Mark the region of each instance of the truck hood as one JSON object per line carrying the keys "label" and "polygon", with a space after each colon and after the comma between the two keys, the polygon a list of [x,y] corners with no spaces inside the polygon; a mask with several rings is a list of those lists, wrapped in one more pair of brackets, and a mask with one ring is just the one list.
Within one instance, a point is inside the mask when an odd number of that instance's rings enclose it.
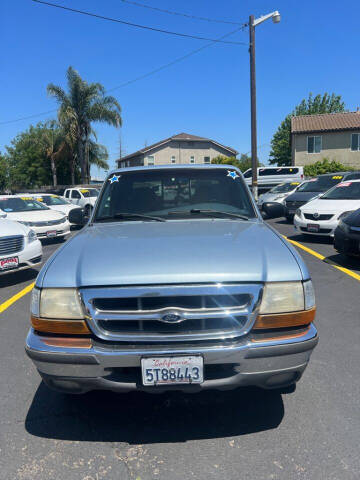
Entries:
{"label": "truck hood", "polygon": [[63,245],[50,259],[43,268],[37,279],[37,287],[81,287],[118,285],[186,283],[292,281],[308,278],[307,270],[301,259],[285,241],[263,222],[255,221],[207,220],[153,222],[127,222],[89,225],[78,234]]}

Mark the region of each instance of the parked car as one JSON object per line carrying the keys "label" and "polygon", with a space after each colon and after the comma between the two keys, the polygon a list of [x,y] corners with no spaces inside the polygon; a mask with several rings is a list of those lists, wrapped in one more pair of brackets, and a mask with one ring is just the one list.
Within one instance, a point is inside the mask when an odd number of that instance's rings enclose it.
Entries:
{"label": "parked car", "polygon": [[263,205],[269,203],[273,203],[284,204],[286,198],[297,190],[301,184],[301,182],[295,182],[285,182],[278,185],[272,188],[266,193],[262,194],[258,197],[258,206],[261,211],[263,206]]}
{"label": "parked car", "polygon": [[354,180],[340,183],[319,197],[309,202],[296,211],[294,219],[294,225],[296,230],[301,233],[330,236],[334,236],[334,232],[340,220],[345,218],[348,214],[360,208],[360,180]]}
{"label": "parked car", "polygon": [[[245,385],[254,385],[265,388],[282,388],[299,381],[318,339],[314,324],[315,300],[309,271],[296,250],[263,221],[238,169],[221,165],[168,165],[117,170],[108,177],[91,218],[83,230],[62,246],[40,272],[32,295],[31,326],[26,342],[26,350],[48,387],[71,393],[82,393],[96,388],[124,392],[139,390],[155,392],[167,390],[198,391],[205,389],[227,389]],[[81,224],[83,210],[70,211],[70,218]],[[167,193],[177,188],[179,195],[169,198]]]}
{"label": "parked car", "polygon": [[78,206],[74,205],[64,198],[60,196],[53,194],[34,194],[30,195],[36,200],[47,205],[50,209],[58,211],[66,215],[67,219],[70,211]]}
{"label": "parked car", "polygon": [[37,201],[31,197],[21,197],[14,195],[9,195],[5,196],[0,196],[0,210],[6,213],[6,218],[17,221],[32,228],[40,239],[47,238],[52,238],[56,237],[63,238],[70,233],[70,225],[65,215],[59,212],[50,209],[44,204]]}
{"label": "parked car", "polygon": [[[302,166],[298,166],[294,167],[260,167],[257,169],[258,179],[258,184],[259,188],[264,187],[270,188],[284,182],[298,181],[300,182],[304,180],[304,170]],[[252,169],[248,169],[243,173],[247,185],[251,185],[252,181]]]}
{"label": "parked car", "polygon": [[0,218],[0,275],[36,267],[41,264],[42,258],[42,246],[40,241],[38,240],[35,232],[26,226],[14,221],[3,218]]}
{"label": "parked car", "polygon": [[342,218],[339,222],[334,234],[334,246],[337,251],[346,255],[359,257],[360,253],[360,209],[359,209]]}
{"label": "parked car", "polygon": [[360,179],[360,171],[355,172],[340,172],[320,175],[317,178],[311,179],[305,184],[300,186],[295,193],[292,194],[287,197],[285,203],[284,216],[289,221],[293,220],[296,210],[304,205],[311,200],[317,197],[331,188],[335,185],[343,181],[353,179]]}
{"label": "parked car", "polygon": [[65,190],[64,194],[64,198],[68,200],[73,204],[83,208],[86,216],[90,216],[92,210],[99,194],[99,191],[95,188],[71,188]]}

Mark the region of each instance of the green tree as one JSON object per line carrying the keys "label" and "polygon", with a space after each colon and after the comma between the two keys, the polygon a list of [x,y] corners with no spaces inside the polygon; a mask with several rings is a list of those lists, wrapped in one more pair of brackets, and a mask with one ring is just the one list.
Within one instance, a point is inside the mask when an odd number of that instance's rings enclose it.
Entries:
{"label": "green tree", "polygon": [[86,153],[89,148],[89,143],[94,133],[92,126],[92,122],[103,122],[116,127],[121,126],[121,107],[117,100],[112,96],[106,96],[104,88],[100,83],[89,83],[82,79],[77,71],[70,66],[67,71],[67,76],[68,92],[65,92],[62,88],[51,83],[47,87],[48,94],[54,97],[57,101],[59,105],[58,116],[59,122],[63,127],[67,133],[68,143],[76,148],[76,156],[80,166],[82,183],[86,183],[88,179],[89,166],[87,164],[87,157]]}
{"label": "green tree", "polygon": [[335,160],[330,160],[326,157],[310,165],[306,165],[304,168],[304,172],[306,176],[310,176],[314,177],[322,174],[329,173],[333,173],[342,171],[353,170],[352,167],[345,166],[339,162]]}
{"label": "green tree", "polygon": [[3,155],[0,152],[0,192],[5,190],[8,186],[8,179],[7,162],[7,158]]}
{"label": "green tree", "polygon": [[[247,154],[241,154],[239,160],[235,157],[228,157],[220,155],[212,159],[211,163],[218,164],[233,165],[238,168],[244,173],[247,169],[251,168],[251,157]],[[262,165],[258,160],[258,166],[262,166]]]}
{"label": "green tree", "polygon": [[291,117],[295,116],[317,114],[344,112],[345,110],[345,105],[340,95],[324,93],[323,95],[319,94],[314,97],[310,92],[308,99],[303,99],[300,103],[281,123],[274,135],[271,141],[271,147],[269,163],[281,166],[291,165]]}
{"label": "green tree", "polygon": [[57,177],[57,163],[59,158],[62,153],[64,153],[68,146],[66,140],[66,136],[64,131],[61,127],[55,120],[51,120],[45,124],[39,137],[39,141],[46,157],[49,159],[51,168],[52,176],[52,183],[55,188],[58,184]]}

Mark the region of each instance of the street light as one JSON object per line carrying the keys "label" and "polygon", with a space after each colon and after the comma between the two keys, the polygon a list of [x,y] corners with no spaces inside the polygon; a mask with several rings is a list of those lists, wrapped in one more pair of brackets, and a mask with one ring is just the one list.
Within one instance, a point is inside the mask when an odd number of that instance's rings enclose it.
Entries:
{"label": "street light", "polygon": [[251,147],[252,169],[252,191],[256,202],[258,198],[257,162],[257,132],[256,109],[256,85],[255,62],[255,27],[258,25],[271,18],[274,23],[279,23],[281,19],[280,13],[277,11],[273,12],[255,19],[253,14],[249,18],[249,30],[250,46],[249,50],[250,56],[250,83],[251,105]]}

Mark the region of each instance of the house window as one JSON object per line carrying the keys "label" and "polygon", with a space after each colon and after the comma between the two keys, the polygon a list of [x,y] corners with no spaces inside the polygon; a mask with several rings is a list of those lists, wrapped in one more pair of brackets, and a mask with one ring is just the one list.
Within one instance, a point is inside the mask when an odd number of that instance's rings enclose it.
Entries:
{"label": "house window", "polygon": [[190,163],[193,163],[191,164],[195,163],[195,158],[196,157],[192,156],[190,158]]}
{"label": "house window", "polygon": [[351,150],[354,151],[359,151],[360,149],[360,134],[356,133],[357,134],[351,134]]}
{"label": "house window", "polygon": [[171,163],[174,164],[176,163],[176,159],[175,156],[171,156]]}
{"label": "house window", "polygon": [[319,153],[321,152],[322,144],[322,137],[320,136],[309,136],[308,135],[307,140],[308,153]]}
{"label": "house window", "polygon": [[154,165],[154,156],[148,156],[147,159],[147,165],[149,166]]}
{"label": "house window", "polygon": [[204,158],[204,163],[210,163],[210,157],[206,156]]}

